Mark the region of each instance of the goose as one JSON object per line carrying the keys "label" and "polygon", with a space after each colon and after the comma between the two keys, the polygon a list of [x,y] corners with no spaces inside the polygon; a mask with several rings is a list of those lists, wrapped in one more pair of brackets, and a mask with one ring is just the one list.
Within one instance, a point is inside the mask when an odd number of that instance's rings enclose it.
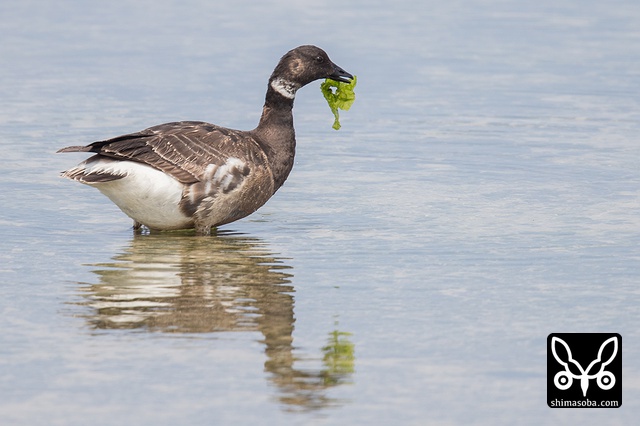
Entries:
{"label": "goose", "polygon": [[292,110],[297,90],[318,79],[327,78],[340,82],[351,82],[353,76],[332,62],[325,51],[313,45],[304,45],[291,50],[282,57],[269,78],[262,114],[257,127],[249,131],[234,130],[199,121],[183,121],[160,124],[141,131],[95,142],[85,146],[73,146],[62,148],[58,152],[87,152],[95,154],[74,167],[62,172],[60,176],[97,188],[134,221],[134,231],[143,225],[151,230],[174,230],[195,228],[196,235],[211,235],[211,229],[246,217],[265,204],[284,183],[293,167],[296,144]]}

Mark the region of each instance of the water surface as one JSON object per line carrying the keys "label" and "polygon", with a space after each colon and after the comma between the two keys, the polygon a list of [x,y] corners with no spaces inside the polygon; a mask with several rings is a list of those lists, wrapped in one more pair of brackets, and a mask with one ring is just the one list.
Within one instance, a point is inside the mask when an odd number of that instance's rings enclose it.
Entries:
{"label": "water surface", "polygon": [[[490,2],[349,2],[338,6],[328,2],[112,2],[99,5],[69,0],[61,2],[11,1],[1,4],[0,139],[4,160],[0,166],[0,421],[14,425],[162,424],[631,424],[640,414],[638,281],[640,276],[640,108],[640,7],[633,1]],[[96,190],[59,179],[57,173],[80,161],[84,155],[53,155],[59,147],[90,142],[173,120],[203,120],[249,130],[257,123],[268,77],[279,57],[290,48],[308,42],[324,47],[335,62],[358,77],[357,102],[341,118],[342,130],[331,130],[332,117],[316,82],[298,93],[295,110],[298,151],[291,178],[272,200],[252,216],[222,228],[216,237],[197,238],[189,232],[133,235],[130,220]],[[546,337],[551,332],[619,332],[623,339],[623,408],[554,410],[546,406]]]}

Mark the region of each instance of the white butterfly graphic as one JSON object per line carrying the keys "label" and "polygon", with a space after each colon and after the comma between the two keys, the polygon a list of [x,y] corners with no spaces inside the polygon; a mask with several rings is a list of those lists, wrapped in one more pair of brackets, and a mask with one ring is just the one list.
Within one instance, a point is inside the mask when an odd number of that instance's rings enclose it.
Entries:
{"label": "white butterfly graphic", "polygon": [[[589,379],[595,379],[601,390],[609,390],[615,385],[616,379],[613,373],[604,370],[616,357],[618,350],[618,340],[616,336],[610,338],[603,342],[599,349],[597,358],[590,363],[585,370],[573,357],[570,349],[566,342],[559,338],[554,336],[551,343],[552,352],[558,363],[564,366],[564,370],[557,373],[554,378],[554,383],[557,388],[564,391],[573,385],[573,379],[579,379],[584,398],[585,397],[589,386]],[[605,362],[602,361],[602,357],[605,347],[610,344],[613,344],[613,352],[609,359]],[[562,345],[568,355],[568,359],[564,362],[556,351],[557,344]],[[569,362],[577,367],[581,374],[575,374],[570,371]],[[599,370],[591,375],[590,370],[598,363],[602,363]]]}

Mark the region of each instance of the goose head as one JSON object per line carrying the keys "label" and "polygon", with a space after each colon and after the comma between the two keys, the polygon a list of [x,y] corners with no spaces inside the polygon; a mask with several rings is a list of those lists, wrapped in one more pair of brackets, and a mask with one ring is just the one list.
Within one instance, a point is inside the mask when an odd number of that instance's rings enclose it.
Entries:
{"label": "goose head", "polygon": [[328,78],[335,81],[348,83],[353,79],[352,75],[331,61],[326,52],[316,46],[308,45],[304,45],[291,50],[282,57],[279,62],[270,78],[270,82],[271,86],[286,97],[293,98],[296,90],[316,80],[321,79]]}

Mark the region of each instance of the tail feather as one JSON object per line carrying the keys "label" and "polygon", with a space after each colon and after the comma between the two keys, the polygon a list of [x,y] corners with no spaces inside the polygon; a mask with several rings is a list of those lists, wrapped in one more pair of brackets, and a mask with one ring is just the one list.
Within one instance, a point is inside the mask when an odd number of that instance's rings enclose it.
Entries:
{"label": "tail feather", "polygon": [[[76,166],[61,173],[61,177],[66,178],[87,184],[94,184],[112,181],[126,177],[128,174],[127,170],[117,167],[121,162],[103,157],[99,155],[95,155]],[[76,147],[67,147],[71,149]]]}
{"label": "tail feather", "polygon": [[58,150],[56,153],[77,152],[90,152],[92,148],[91,146],[70,146]]}
{"label": "tail feather", "polygon": [[102,183],[117,180],[127,176],[126,174],[116,174],[109,172],[89,172],[85,169],[78,168],[74,168],[66,171],[62,172],[60,176],[66,178],[87,184],[91,184]]}

